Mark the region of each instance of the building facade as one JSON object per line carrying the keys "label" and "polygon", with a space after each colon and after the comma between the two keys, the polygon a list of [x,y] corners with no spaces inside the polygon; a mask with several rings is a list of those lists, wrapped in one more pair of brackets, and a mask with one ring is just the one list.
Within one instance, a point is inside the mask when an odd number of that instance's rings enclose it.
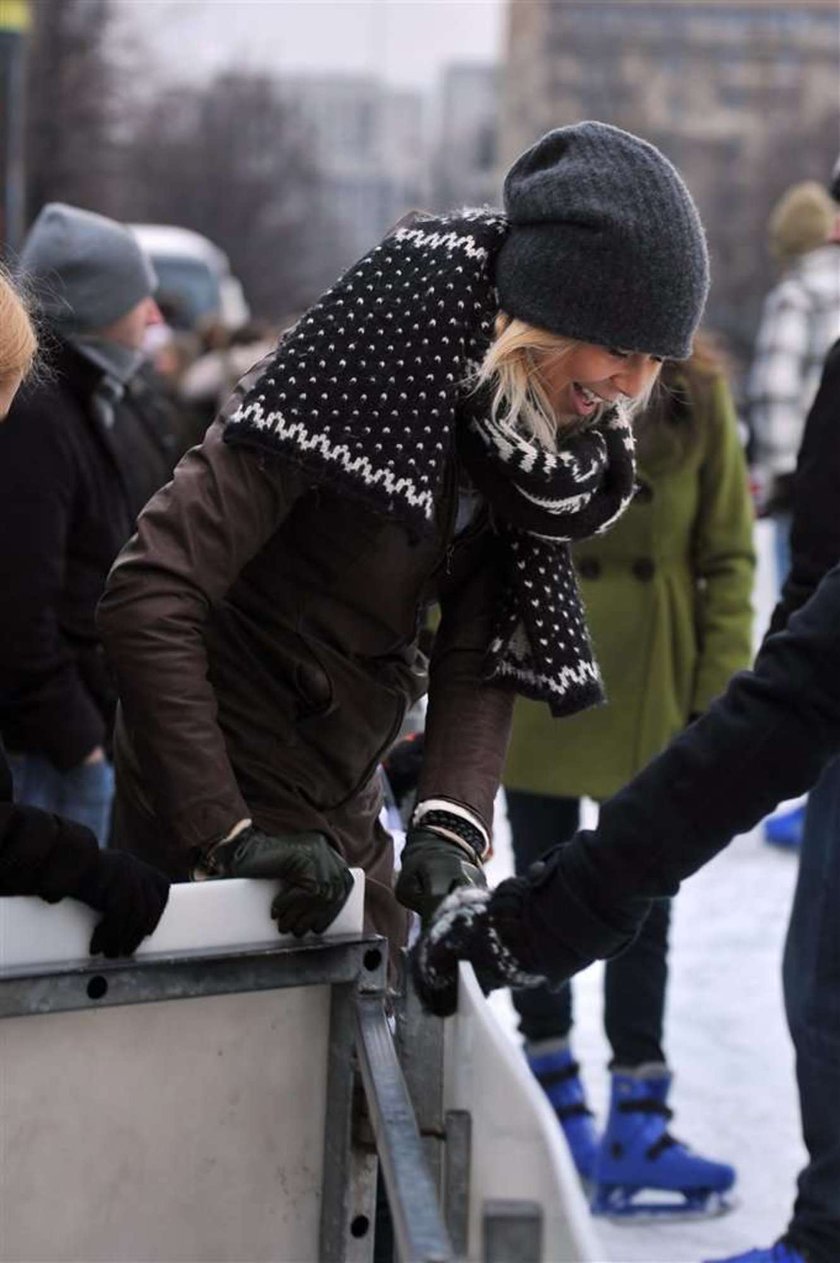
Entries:
{"label": "building facade", "polygon": [[787,185],[802,178],[826,179],[838,151],[838,83],[840,79],[840,8],[835,0],[742,0],[741,4],[718,0],[586,0],[582,2],[509,0],[507,44],[500,128],[500,157],[503,167],[547,129],[585,118],[597,118],[638,132],[660,146],[683,171],[697,199],[709,233],[715,279],[708,320],[728,338],[736,353],[747,354],[762,296],[773,277],[763,238],[769,208]]}
{"label": "building facade", "polygon": [[[320,211],[335,227],[338,260],[344,267],[369,250],[407,209],[424,205],[429,193],[429,159],[422,94],[393,88],[370,76],[332,75],[286,77],[277,84],[281,97],[304,135],[319,176]],[[323,285],[334,279],[325,275]]]}
{"label": "building facade", "polygon": [[432,196],[435,209],[449,209],[465,206],[497,205],[499,197],[498,129],[500,74],[498,65],[478,63],[454,63],[444,68],[436,98],[435,150],[433,160],[433,181]]}

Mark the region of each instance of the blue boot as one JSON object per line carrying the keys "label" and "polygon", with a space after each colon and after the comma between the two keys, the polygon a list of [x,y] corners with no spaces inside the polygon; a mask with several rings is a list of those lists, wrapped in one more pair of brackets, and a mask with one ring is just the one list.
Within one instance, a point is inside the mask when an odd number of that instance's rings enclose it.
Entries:
{"label": "blue boot", "polygon": [[565,1039],[526,1044],[526,1055],[530,1069],[543,1089],[559,1120],[577,1170],[582,1180],[591,1181],[598,1145],[598,1138],[591,1111],[587,1107],[585,1094],[579,1074],[579,1065],[574,1060]]}
{"label": "blue boot", "polygon": [[718,1260],[707,1260],[706,1263],[806,1263],[804,1256],[784,1241],[779,1241],[773,1246],[763,1249],[754,1249],[738,1255]]}
{"label": "blue boot", "polygon": [[[672,1113],[666,1103],[672,1079],[666,1067],[658,1064],[613,1073],[610,1112],[595,1164],[595,1187],[592,1204],[593,1214],[622,1218],[646,1216],[660,1218],[704,1217],[730,1209],[724,1195],[736,1181],[733,1167],[703,1158],[669,1135],[667,1125]],[[645,1198],[644,1193],[659,1195]]]}
{"label": "blue boot", "polygon": [[769,844],[787,850],[795,851],[800,850],[804,827],[805,807],[803,803],[786,812],[768,817],[764,824],[765,841]]}

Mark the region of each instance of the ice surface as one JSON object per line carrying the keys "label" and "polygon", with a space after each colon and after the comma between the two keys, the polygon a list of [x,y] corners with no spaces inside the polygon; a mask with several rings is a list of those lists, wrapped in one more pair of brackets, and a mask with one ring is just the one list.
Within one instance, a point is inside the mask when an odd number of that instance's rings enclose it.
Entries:
{"label": "ice surface", "polygon": [[[685,885],[675,903],[666,1034],[666,1049],[676,1076],[673,1099],[676,1110],[672,1131],[699,1151],[736,1165],[738,1209],[717,1220],[676,1224],[596,1225],[604,1247],[603,1263],[697,1263],[773,1241],[785,1227],[793,1205],[796,1174],[806,1158],[800,1135],[792,1052],[784,1020],[780,978],[782,943],[796,875],[796,858],[765,845],[759,831],[739,839]],[[602,966],[594,966],[576,981],[574,1050],[582,1065],[591,1105],[601,1121],[604,1117],[608,1084],[605,1067],[610,1055],[602,1030]],[[515,1015],[506,992],[492,996],[494,1010],[515,1041]],[[501,837],[491,881],[500,880],[508,858]]]}

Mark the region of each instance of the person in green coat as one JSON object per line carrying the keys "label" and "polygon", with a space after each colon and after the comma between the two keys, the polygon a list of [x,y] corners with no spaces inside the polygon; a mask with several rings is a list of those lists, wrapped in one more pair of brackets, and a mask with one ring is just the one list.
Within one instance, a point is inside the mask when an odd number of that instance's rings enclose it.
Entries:
{"label": "person in green coat", "polygon": [[[753,517],[746,470],[731,397],[723,374],[709,351],[698,349],[688,363],[666,365],[656,396],[637,420],[638,490],[623,519],[605,535],[589,539],[573,548],[591,634],[604,680],[607,705],[557,721],[535,702],[518,699],[504,780],[517,872],[525,872],[547,848],[572,837],[578,826],[581,797],[602,801],[618,791],[723,690],[732,674],[750,664],[752,647]],[[662,900],[655,906],[634,946],[607,963],[605,977],[605,1030],[611,1046],[612,1100],[606,1131],[599,1141],[569,1044],[573,1018],[571,991],[540,988],[514,992],[528,1062],[558,1115],[581,1177],[596,1184],[593,1208],[606,1213],[638,1210],[637,1192],[677,1184],[719,1189],[735,1180],[731,1168],[698,1157],[668,1137],[666,1100],[671,1080],[662,1046],[670,904]],[[636,1140],[648,1150],[658,1142],[653,1161],[636,1151],[625,1135],[629,1097],[641,1123]],[[697,1197],[686,1197],[696,1212]]]}

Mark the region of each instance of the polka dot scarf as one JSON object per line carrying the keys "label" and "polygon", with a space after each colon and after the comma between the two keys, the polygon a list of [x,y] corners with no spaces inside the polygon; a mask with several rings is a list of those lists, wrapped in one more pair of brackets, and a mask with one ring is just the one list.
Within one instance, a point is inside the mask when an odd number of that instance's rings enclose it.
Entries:
{"label": "polka dot scarf", "polygon": [[509,543],[508,583],[488,655],[488,678],[549,702],[554,714],[570,713],[602,699],[599,673],[591,652],[567,541],[606,528],[632,495],[633,461],[629,425],[615,413],[569,443],[568,449],[552,454],[522,436],[514,441],[484,413],[469,385],[492,339],[498,302],[493,281],[493,262],[508,229],[504,216],[486,211],[470,211],[443,218],[421,217],[395,231],[346,273],[284,337],[265,371],[229,419],[224,441],[282,455],[422,534],[432,529],[456,435],[466,440],[471,473],[490,501],[501,534]]}
{"label": "polka dot scarf", "polygon": [[467,403],[468,420],[458,444],[470,477],[491,505],[496,529],[507,546],[501,551],[507,562],[506,582],[487,659],[487,677],[509,685],[524,695],[547,701],[554,715],[571,714],[604,700],[600,674],[594,658],[570,552],[570,542],[606,531],[628,506],[634,490],[634,445],[630,424],[620,409],[612,409],[586,430],[568,438],[561,449],[550,452],[535,441],[492,420],[479,395]]}

